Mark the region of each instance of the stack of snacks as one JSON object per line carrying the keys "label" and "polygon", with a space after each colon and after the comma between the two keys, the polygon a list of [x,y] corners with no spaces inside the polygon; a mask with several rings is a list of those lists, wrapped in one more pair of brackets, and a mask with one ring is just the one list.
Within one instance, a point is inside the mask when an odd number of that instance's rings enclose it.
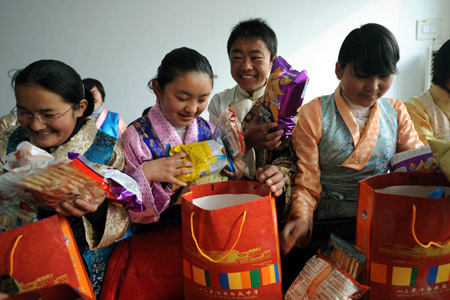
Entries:
{"label": "stack of snacks", "polygon": [[56,164],[50,165],[45,169],[39,171],[33,174],[22,177],[19,184],[24,190],[32,194],[38,203],[50,207],[57,207],[63,202],[72,204],[79,199],[89,202],[99,198],[105,195],[105,191],[102,187],[102,185],[82,172],[71,163],[71,160],[67,159]]}
{"label": "stack of snacks", "polygon": [[286,138],[290,136],[295,126],[295,119],[298,109],[302,104],[309,78],[308,78],[306,70],[299,72],[291,67],[282,57],[279,56],[274,58],[272,69],[267,84],[263,98],[263,103],[260,107],[260,116],[266,123],[277,122],[278,124],[277,130],[284,129],[282,136]]}
{"label": "stack of snacks", "polygon": [[366,261],[366,257],[360,253],[357,249],[335,235],[331,233],[327,251],[323,254],[337,264],[346,272],[356,279],[358,278],[364,268],[364,265]]}
{"label": "stack of snacks", "polygon": [[365,294],[369,288],[360,284],[351,276],[339,267],[337,264],[318,253],[308,260],[305,266],[289,288],[284,297],[285,300],[306,299],[321,299],[328,300],[351,299],[358,299]]}
{"label": "stack of snacks", "polygon": [[[36,162],[33,152],[42,157],[42,149],[37,148],[32,151],[23,152],[19,150],[10,155],[20,158],[11,161],[13,165],[17,162],[24,162],[24,164],[11,169],[10,171],[0,175],[0,200],[6,200],[18,203],[26,203],[34,210],[38,206],[55,208],[63,202],[72,203],[77,199],[92,201],[106,195],[112,203],[134,211],[143,211],[145,208],[141,200],[141,193],[135,180],[130,176],[116,169],[101,165],[95,165],[81,155],[72,152],[68,153],[69,159],[57,159],[51,156],[45,160]],[[21,158],[25,152],[26,159]]]}

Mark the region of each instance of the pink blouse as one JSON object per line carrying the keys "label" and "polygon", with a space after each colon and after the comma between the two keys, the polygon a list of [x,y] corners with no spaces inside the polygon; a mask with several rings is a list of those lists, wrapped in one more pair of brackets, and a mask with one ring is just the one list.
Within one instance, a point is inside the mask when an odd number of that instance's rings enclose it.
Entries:
{"label": "pink blouse", "polygon": [[[144,212],[137,212],[129,211],[129,215],[132,222],[149,224],[158,221],[162,212],[167,208],[170,202],[170,197],[175,193],[169,186],[163,187],[160,182],[153,181],[151,185],[147,180],[142,168],[143,163],[153,160],[152,152],[140,137],[135,127],[131,124],[122,135],[121,139],[123,144],[123,148],[126,161],[125,168],[125,172],[134,178],[137,182],[141,191],[142,196],[142,200],[146,208]],[[183,141],[177,133],[175,128],[165,116],[158,102],[149,111],[148,116],[157,135],[165,148],[169,144],[173,147],[180,144],[189,144],[197,142],[198,130],[197,120],[195,119],[188,127]],[[213,125],[208,122],[212,130],[214,130]]]}

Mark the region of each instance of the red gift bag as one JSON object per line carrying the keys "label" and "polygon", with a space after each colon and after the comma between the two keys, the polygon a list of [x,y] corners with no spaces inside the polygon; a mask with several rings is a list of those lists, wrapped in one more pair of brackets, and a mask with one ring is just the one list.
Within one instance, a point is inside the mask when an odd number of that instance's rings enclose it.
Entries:
{"label": "red gift bag", "polygon": [[185,299],[282,299],[280,257],[276,212],[274,199],[266,186],[256,182],[242,181],[227,181],[196,186],[192,186],[190,192],[182,196],[182,220],[183,266]]}
{"label": "red gift bag", "polygon": [[440,186],[446,191],[446,195],[450,195],[450,182],[442,173],[396,172],[371,177],[360,182],[357,222],[357,246],[364,250],[367,257],[366,270],[364,275],[365,283],[370,286],[369,299],[450,299],[450,196],[439,198],[428,198],[429,193]]}
{"label": "red gift bag", "polygon": [[69,223],[65,217],[58,215],[54,216],[10,230],[0,233],[0,274],[7,274],[15,278],[22,292],[31,291],[59,284],[67,284],[80,293],[87,299],[95,299],[95,297],[86,272]]}

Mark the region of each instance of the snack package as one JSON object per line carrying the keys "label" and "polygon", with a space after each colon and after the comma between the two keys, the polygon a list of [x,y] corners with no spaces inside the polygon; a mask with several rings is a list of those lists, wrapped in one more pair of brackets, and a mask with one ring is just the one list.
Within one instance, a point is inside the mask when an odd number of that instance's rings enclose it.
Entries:
{"label": "snack package", "polygon": [[72,204],[79,199],[89,202],[101,197],[105,194],[105,190],[94,180],[87,176],[71,163],[71,160],[66,159],[55,164],[48,165],[46,168],[22,177],[18,184],[27,192],[33,195],[35,201],[39,204],[50,207],[57,207],[63,202]]}
{"label": "snack package", "polygon": [[241,125],[236,116],[235,112],[230,108],[226,109],[220,114],[213,136],[214,136],[222,140],[228,154],[233,158],[240,154],[244,154],[245,150],[245,146],[244,137]]}
{"label": "snack package", "polygon": [[309,79],[306,70],[299,72],[291,67],[281,56],[276,56],[274,60],[263,98],[263,102],[260,107],[260,116],[266,123],[277,122],[278,126],[276,130],[283,129],[282,137],[286,138],[290,136],[295,126],[295,118],[297,114],[297,110],[302,104]]}
{"label": "snack package", "polygon": [[435,157],[440,169],[444,174],[450,182],[450,140],[442,140],[434,138],[427,138],[430,148],[432,152]]}
{"label": "snack package", "polygon": [[0,200],[0,232],[6,231],[15,228],[34,222],[36,218],[36,213],[34,212],[25,210],[21,208],[20,204],[16,201],[6,201]]}
{"label": "snack package", "polygon": [[45,207],[56,207],[62,202],[72,203],[77,199],[82,199],[88,201],[106,194],[113,203],[134,211],[143,211],[145,208],[141,200],[142,196],[135,180],[128,175],[116,169],[91,163],[84,157],[76,153],[69,153],[69,158],[58,159],[52,158],[22,166],[0,175],[0,199],[28,203],[32,210],[38,206]]}
{"label": "snack package", "polygon": [[311,300],[330,300],[353,299],[358,299],[368,291],[369,287],[360,284],[351,276],[340,268],[337,264],[322,256],[320,252],[306,262],[305,266],[289,288],[284,297],[284,300],[294,300],[298,299]]}
{"label": "snack package", "polygon": [[405,172],[428,171],[435,171],[439,169],[439,167],[429,145],[427,145],[416,149],[408,150],[395,154],[391,159],[388,165],[389,170],[392,172]]}
{"label": "snack package", "polygon": [[[233,171],[235,170],[232,161],[226,152],[225,147],[221,139],[209,140],[186,145],[182,144],[176,146],[172,148],[168,144],[168,153],[171,157],[178,152],[182,152],[186,153],[186,157],[181,160],[191,161],[194,164],[193,169],[193,173],[175,176],[177,179],[183,182],[190,182],[204,176],[222,171],[226,167]],[[178,186],[173,185],[174,191]]]}
{"label": "snack package", "polygon": [[324,252],[324,256],[328,258],[338,265],[346,272],[354,278],[357,279],[361,273],[364,269],[364,266],[367,259],[364,255],[353,246],[348,243],[332,233],[329,241],[327,250]]}

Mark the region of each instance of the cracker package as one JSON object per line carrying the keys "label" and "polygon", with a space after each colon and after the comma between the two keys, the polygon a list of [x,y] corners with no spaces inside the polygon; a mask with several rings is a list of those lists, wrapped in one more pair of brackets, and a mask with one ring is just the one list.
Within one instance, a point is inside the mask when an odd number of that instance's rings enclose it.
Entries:
{"label": "cracker package", "polygon": [[[141,200],[142,196],[136,182],[133,178],[119,170],[105,166],[92,163],[80,154],[71,152],[67,158],[47,158],[46,160],[30,163],[14,168],[0,176],[0,199],[25,203],[29,204],[32,210],[37,206],[55,208],[63,202],[72,203],[77,199],[91,201],[106,194],[112,203],[134,211],[141,211],[145,209]],[[19,152],[15,151],[18,157]]]}
{"label": "cracker package", "polygon": [[306,70],[300,72],[294,69],[286,62],[284,58],[278,56],[274,58],[272,69],[268,80],[263,98],[263,102],[260,107],[260,116],[266,123],[277,122],[278,124],[277,130],[283,129],[282,137],[286,138],[290,136],[295,126],[295,118],[297,114],[297,110],[302,104],[309,78],[308,78]]}
{"label": "cracker package", "polygon": [[391,172],[407,172],[430,171],[435,171],[439,169],[439,167],[429,145],[428,145],[415,149],[408,150],[398,153],[393,156],[389,162],[388,167]]}
{"label": "cracker package", "polygon": [[[233,172],[235,171],[235,168],[230,157],[227,153],[224,145],[220,138],[216,140],[210,140],[184,145],[183,143],[172,148],[168,144],[168,153],[170,157],[179,152],[183,152],[186,153],[186,157],[181,160],[191,161],[194,164],[192,173],[175,176],[177,179],[183,182],[190,182],[199,178],[222,171],[222,169],[226,168]],[[178,186],[173,185],[172,189],[177,189]]]}
{"label": "cracker package", "polygon": [[339,267],[337,264],[321,255],[320,252],[306,262],[305,266],[286,292],[284,298],[286,300],[295,300],[299,299],[312,300],[330,300],[353,299],[358,299],[366,293],[369,287],[360,284],[351,276]]}
{"label": "cracker package", "polygon": [[230,108],[226,109],[220,115],[213,136],[222,139],[223,143],[228,154],[233,158],[240,154],[244,154],[245,150],[245,146],[244,137],[241,125],[236,116],[235,112]]}
{"label": "cracker package", "polygon": [[70,159],[66,159],[57,163],[49,165],[45,168],[26,176],[22,177],[18,185],[34,196],[35,201],[44,206],[53,207],[57,207],[63,202],[74,205],[74,202],[79,199],[89,202],[102,197],[106,193],[101,184],[81,171],[74,165]]}
{"label": "cracker package", "polygon": [[354,278],[357,279],[361,273],[364,269],[366,258],[361,251],[359,251],[356,247],[351,245],[334,234],[332,233],[329,241],[327,250],[324,252],[324,256],[328,258],[338,265],[346,272]]}

